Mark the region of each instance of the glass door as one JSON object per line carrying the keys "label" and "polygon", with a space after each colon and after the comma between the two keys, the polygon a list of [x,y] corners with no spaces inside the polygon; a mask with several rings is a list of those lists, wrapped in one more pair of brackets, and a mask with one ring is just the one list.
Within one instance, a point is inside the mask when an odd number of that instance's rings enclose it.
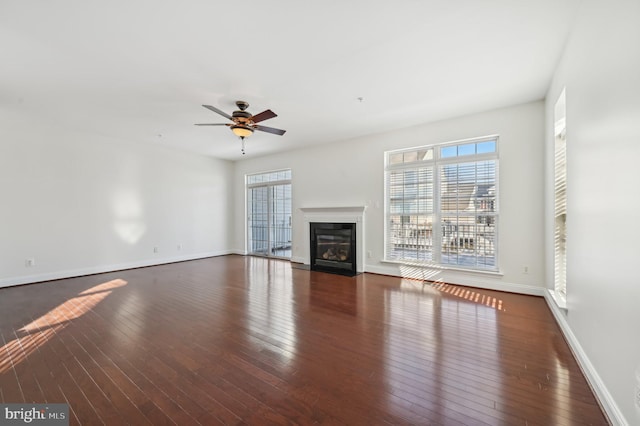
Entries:
{"label": "glass door", "polygon": [[249,188],[249,212],[248,219],[249,241],[249,254],[266,255],[269,253],[269,227],[268,196],[268,187],[265,186],[261,187]]}
{"label": "glass door", "polygon": [[291,183],[288,184],[276,185],[271,187],[269,192],[271,209],[269,213],[270,231],[270,237],[268,246],[272,255],[280,257],[291,258],[291,231],[292,221],[291,208]]}
{"label": "glass door", "polygon": [[291,222],[292,218],[290,170],[252,175],[247,177],[248,213],[247,229],[248,239],[248,248],[249,254],[287,258],[291,258]]}

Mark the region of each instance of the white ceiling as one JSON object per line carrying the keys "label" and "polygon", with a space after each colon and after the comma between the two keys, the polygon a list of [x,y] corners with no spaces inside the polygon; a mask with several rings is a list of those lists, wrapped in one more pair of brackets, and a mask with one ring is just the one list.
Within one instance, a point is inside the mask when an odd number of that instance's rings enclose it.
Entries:
{"label": "white ceiling", "polygon": [[63,128],[136,142],[162,144],[231,160],[242,158],[239,140],[225,127],[198,127],[193,124],[226,121],[200,105],[209,104],[231,113],[238,99],[250,102],[249,111],[255,114],[269,108],[280,116],[260,124],[288,130],[284,137],[256,131],[247,141],[247,156],[257,156],[308,145],[336,141],[543,98],[581,0],[487,0],[303,1],[127,0],[0,0],[0,112],[19,111],[36,125],[44,121]]}

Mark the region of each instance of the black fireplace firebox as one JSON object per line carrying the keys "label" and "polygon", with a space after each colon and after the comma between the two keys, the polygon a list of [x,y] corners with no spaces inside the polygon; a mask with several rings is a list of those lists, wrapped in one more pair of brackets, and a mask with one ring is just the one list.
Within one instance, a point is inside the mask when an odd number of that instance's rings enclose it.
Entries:
{"label": "black fireplace firebox", "polygon": [[349,276],[353,276],[357,275],[356,264],[356,223],[335,223],[313,222],[310,225],[310,269],[312,270],[332,273]]}

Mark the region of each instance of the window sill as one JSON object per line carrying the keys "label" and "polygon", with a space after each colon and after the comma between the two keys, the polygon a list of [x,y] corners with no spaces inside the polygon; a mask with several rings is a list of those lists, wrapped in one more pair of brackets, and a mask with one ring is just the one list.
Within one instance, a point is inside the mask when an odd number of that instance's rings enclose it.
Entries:
{"label": "window sill", "polygon": [[422,262],[413,262],[382,259],[381,263],[393,264],[417,267],[434,270],[447,271],[469,273],[473,274],[488,275],[493,276],[500,277],[504,275],[502,272],[498,271],[475,269],[462,268]]}
{"label": "window sill", "polygon": [[567,311],[567,307],[566,298],[561,295],[561,294],[557,293],[553,290],[548,290],[549,293],[557,306],[557,307],[566,312]]}

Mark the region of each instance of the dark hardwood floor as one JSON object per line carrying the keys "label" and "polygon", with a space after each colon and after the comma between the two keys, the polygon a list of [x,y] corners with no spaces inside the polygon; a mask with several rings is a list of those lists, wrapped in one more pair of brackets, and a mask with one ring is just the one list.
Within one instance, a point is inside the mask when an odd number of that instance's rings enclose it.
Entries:
{"label": "dark hardwood floor", "polygon": [[608,424],[542,298],[367,274],[352,278],[292,268],[290,262],[238,256],[225,256],[207,259],[10,288],[0,289],[0,402],[69,403],[71,424],[193,425],[236,424],[346,424],[541,425]]}

